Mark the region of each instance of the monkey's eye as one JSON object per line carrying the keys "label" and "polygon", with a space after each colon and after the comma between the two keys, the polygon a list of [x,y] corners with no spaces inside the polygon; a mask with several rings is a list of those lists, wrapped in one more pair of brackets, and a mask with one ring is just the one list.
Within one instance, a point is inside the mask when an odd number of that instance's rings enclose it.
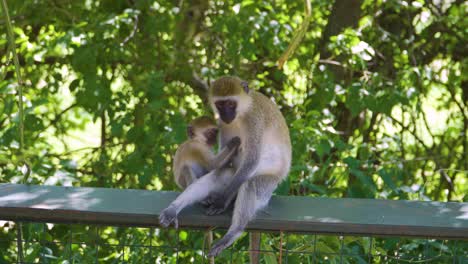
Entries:
{"label": "monkey's eye", "polygon": [[230,108],[235,108],[237,104],[236,103],[236,102],[231,100],[227,100],[226,102],[226,106]]}
{"label": "monkey's eye", "polygon": [[216,107],[220,108],[223,107],[224,103],[224,101],[218,101],[216,102],[215,103]]}

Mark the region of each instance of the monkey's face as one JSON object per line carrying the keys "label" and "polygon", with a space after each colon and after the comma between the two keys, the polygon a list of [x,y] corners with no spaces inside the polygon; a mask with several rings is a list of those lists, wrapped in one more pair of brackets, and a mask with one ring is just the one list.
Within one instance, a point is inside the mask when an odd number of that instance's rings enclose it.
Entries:
{"label": "monkey's face", "polygon": [[220,118],[224,123],[228,124],[232,122],[235,119],[236,115],[237,101],[236,101],[232,99],[227,99],[223,100],[218,100],[215,102],[215,106],[219,114]]}
{"label": "monkey's face", "polygon": [[214,120],[207,116],[201,116],[191,121],[187,127],[187,134],[188,138],[192,139],[197,139],[203,142],[207,142],[207,144],[212,144],[216,143],[216,138],[218,130],[216,124]]}
{"label": "monkey's face", "polygon": [[205,130],[203,133],[204,136],[208,145],[212,146],[216,144],[217,139],[218,129],[216,128],[212,128]]}

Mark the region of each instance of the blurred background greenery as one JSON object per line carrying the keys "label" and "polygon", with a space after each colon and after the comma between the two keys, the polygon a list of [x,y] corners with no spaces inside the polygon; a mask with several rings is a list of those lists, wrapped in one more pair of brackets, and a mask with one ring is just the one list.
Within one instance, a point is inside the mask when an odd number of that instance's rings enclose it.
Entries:
{"label": "blurred background greenery", "polygon": [[280,70],[276,64],[304,19],[304,2],[288,0],[262,1],[226,1],[196,0],[192,1],[114,0],[79,1],[65,0],[40,1],[30,0],[7,0],[14,31],[24,91],[24,151],[19,150],[18,83],[10,45],[7,40],[6,19],[3,10],[0,23],[0,182],[20,182],[28,175],[27,183],[42,184],[166,190],[176,189],[171,172],[172,157],[178,144],[185,140],[185,123],[197,116],[210,113],[206,103],[206,84],[222,75],[237,75],[250,82],[250,86],[271,97],[280,107],[288,122],[293,146],[293,163],[289,177],[277,190],[276,194],[293,195],[451,201],[468,201],[468,146],[467,3],[460,0],[313,0],[309,25],[300,44]]}

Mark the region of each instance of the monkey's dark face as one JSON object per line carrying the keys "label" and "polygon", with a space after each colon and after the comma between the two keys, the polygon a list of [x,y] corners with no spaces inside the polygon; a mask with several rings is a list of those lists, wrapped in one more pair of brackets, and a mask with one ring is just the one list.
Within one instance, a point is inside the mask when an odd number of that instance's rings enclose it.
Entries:
{"label": "monkey's dark face", "polygon": [[212,129],[207,129],[203,134],[206,139],[207,144],[213,146],[211,145],[215,145],[217,140],[218,129],[216,128],[210,128]]}
{"label": "monkey's dark face", "polygon": [[214,103],[217,109],[220,116],[221,120],[227,124],[231,123],[235,118],[236,117],[236,113],[237,103],[235,100],[231,99],[228,99],[224,100],[218,100]]}

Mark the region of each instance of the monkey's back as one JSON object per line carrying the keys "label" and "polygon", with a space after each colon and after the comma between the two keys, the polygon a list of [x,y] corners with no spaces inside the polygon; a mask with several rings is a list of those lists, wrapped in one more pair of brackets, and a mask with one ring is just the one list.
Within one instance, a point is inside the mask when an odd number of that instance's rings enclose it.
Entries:
{"label": "monkey's back", "polygon": [[255,126],[261,131],[262,145],[265,149],[261,151],[262,155],[258,170],[268,174],[275,175],[281,179],[287,176],[291,164],[292,154],[289,130],[285,119],[278,107],[273,101],[261,93],[252,90],[251,94],[253,101],[252,100],[251,117],[254,119],[249,121],[250,125]]}
{"label": "monkey's back", "polygon": [[174,179],[176,183],[181,189],[185,189],[191,182],[187,182],[185,181],[187,171],[183,169],[188,166],[189,167],[195,165],[200,167],[207,171],[211,170],[210,169],[210,163],[214,157],[214,153],[211,147],[203,143],[199,142],[195,140],[187,140],[179,146],[175,154],[173,161],[173,169]]}
{"label": "monkey's back", "polygon": [[[254,113],[268,113],[268,115],[264,115],[263,119],[265,123],[265,128],[278,128],[279,136],[284,139],[286,143],[290,145],[290,140],[289,129],[285,119],[276,103],[275,103],[270,99],[261,93],[253,90],[252,95],[255,101],[260,102],[260,104],[254,104],[253,109]],[[258,107],[260,109],[254,109]]]}

